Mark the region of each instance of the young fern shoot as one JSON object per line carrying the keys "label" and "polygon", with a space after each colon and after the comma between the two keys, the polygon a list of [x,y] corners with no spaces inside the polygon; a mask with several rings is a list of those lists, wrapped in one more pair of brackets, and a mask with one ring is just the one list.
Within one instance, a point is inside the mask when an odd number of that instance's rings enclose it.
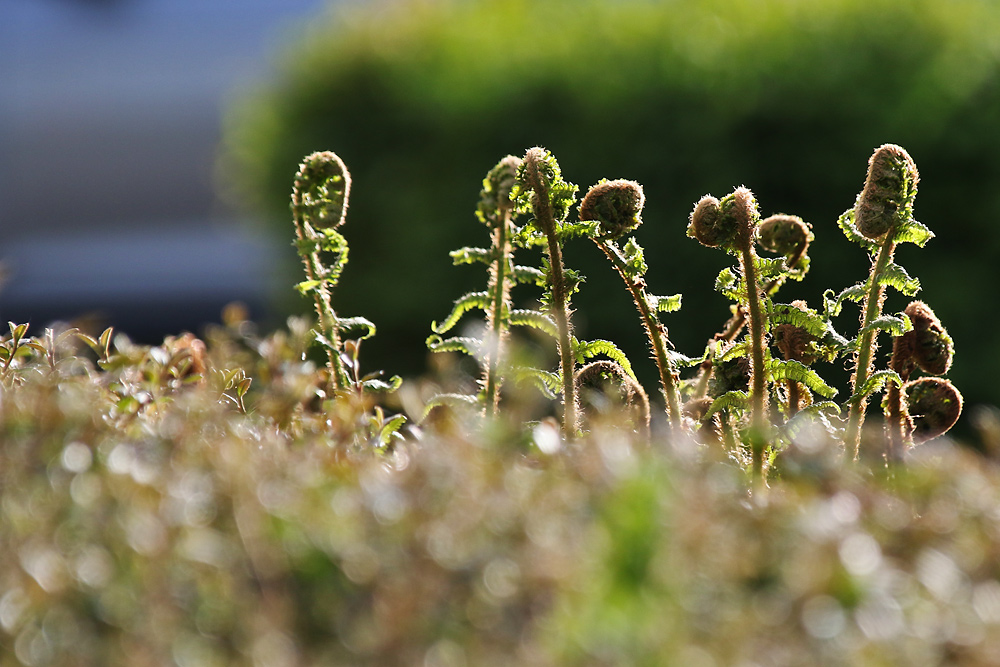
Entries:
{"label": "young fern shoot", "polygon": [[647,292],[644,276],[647,270],[642,247],[631,237],[622,249],[616,241],[642,224],[641,213],[645,200],[642,187],[634,181],[622,180],[603,180],[589,190],[582,201],[579,210],[580,222],[598,222],[595,232],[590,237],[610,261],[630,292],[650,342],[658,370],[670,425],[675,432],[680,430],[682,423],[677,371],[671,357],[667,330],[657,317],[657,312],[672,312],[680,308],[681,298],[679,294],[666,297],[655,296]]}
{"label": "young fern shoot", "polygon": [[569,302],[579,283],[579,277],[566,271],[562,262],[563,226],[576,196],[577,186],[564,180],[555,157],[544,149],[535,147],[528,150],[519,169],[512,196],[523,210],[530,210],[533,217],[526,225],[527,231],[539,235],[544,241],[548,261],[544,271],[547,281],[548,309],[555,322],[560,360],[560,379],[563,404],[563,432],[566,437],[575,437],[579,424],[579,414],[575,386],[575,350]]}
{"label": "young fern shoot", "polygon": [[[441,323],[431,323],[434,334],[426,341],[431,351],[459,351],[479,357],[483,364],[482,401],[486,415],[496,416],[499,406],[505,344],[508,337],[512,311],[510,291],[515,282],[538,282],[541,273],[535,269],[513,265],[513,240],[515,229],[514,221],[518,212],[510,196],[522,160],[514,156],[507,156],[491,169],[484,179],[476,214],[479,220],[490,229],[492,240],[491,248],[462,248],[451,253],[454,264],[485,263],[489,266],[489,283],[486,291],[469,293],[457,300],[450,315]],[[486,312],[486,333],[482,341],[459,336],[442,341],[441,335],[453,328],[465,312],[478,307]],[[471,397],[452,397],[468,401]]]}
{"label": "young fern shoot", "polygon": [[[909,406],[903,397],[904,393],[924,396],[933,393],[944,394],[953,388],[948,381],[940,378],[925,378],[911,382],[910,377],[918,369],[927,375],[938,376],[947,373],[952,363],[954,348],[951,338],[933,311],[923,301],[912,301],[904,311],[912,325],[912,329],[900,336],[895,337],[889,367],[898,374],[900,382],[890,380],[884,403],[886,422],[886,460],[893,462],[900,461],[908,448],[914,444],[914,414],[918,418],[924,417],[923,412],[915,411],[911,413]],[[934,433],[934,437],[948,430],[957,418],[961,410],[961,396],[955,391],[956,398],[949,404],[958,406],[958,410],[943,429]]]}
{"label": "young fern shoot", "polygon": [[913,207],[919,177],[914,161],[903,148],[891,143],[877,148],[870,159],[866,181],[853,209],[846,212],[838,222],[847,237],[863,246],[874,257],[868,281],[846,289],[833,300],[828,299],[828,312],[836,315],[843,300],[862,300],[860,331],[855,342],[855,369],[852,378],[852,394],[848,400],[849,416],[844,438],[846,458],[857,460],[863,423],[870,395],[881,388],[890,379],[901,384],[898,374],[892,370],[873,372],[874,356],[877,346],[877,333],[883,329],[899,337],[911,327],[906,316],[883,316],[881,311],[887,284],[912,297],[919,289],[919,281],[910,277],[902,267],[894,262],[894,253],[898,243],[911,242],[922,247],[934,234],[913,218]]}
{"label": "young fern shoot", "polygon": [[398,386],[399,379],[395,377],[390,385],[371,376],[351,382],[341,336],[344,331],[359,328],[365,330],[364,339],[375,334],[375,325],[364,317],[339,318],[332,305],[332,294],[348,261],[348,244],[338,229],[345,221],[351,182],[351,177],[343,161],[333,152],[325,151],[311,154],[304,158],[296,175],[291,198],[291,210],[296,232],[295,246],[304,265],[306,280],[297,284],[296,289],[304,296],[313,297],[318,319],[315,337],[326,351],[330,373],[330,389],[336,392],[353,386],[376,391],[391,390]]}
{"label": "young fern shoot", "polygon": [[750,438],[754,479],[763,478],[763,455],[768,433],[768,413],[767,376],[765,335],[767,326],[759,268],[760,261],[755,250],[757,227],[760,220],[757,203],[749,189],[741,186],[721,200],[706,195],[699,201],[691,216],[688,234],[707,247],[719,247],[739,257],[742,279],[734,292],[746,310],[750,331],[749,352],[750,364],[750,406],[751,412]]}

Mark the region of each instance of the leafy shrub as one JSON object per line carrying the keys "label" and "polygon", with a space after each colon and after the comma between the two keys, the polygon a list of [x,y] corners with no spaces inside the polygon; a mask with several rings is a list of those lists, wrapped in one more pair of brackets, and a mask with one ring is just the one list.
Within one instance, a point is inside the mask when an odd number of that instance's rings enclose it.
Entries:
{"label": "leafy shrub", "polygon": [[[660,259],[651,265],[649,280],[691,295],[714,276],[709,251],[677,240],[693,202],[706,191],[725,192],[747,180],[769,212],[794,211],[814,225],[820,238],[810,282],[830,286],[847,270],[862,273],[868,266],[836,235],[825,231],[852,202],[860,184],[856,164],[887,139],[908,147],[935,188],[923,196],[916,216],[942,223],[920,272],[928,286],[925,297],[938,309],[958,343],[987,350],[997,344],[992,292],[991,260],[998,248],[1000,134],[993,128],[1000,113],[999,10],[981,0],[894,2],[890,0],[824,0],[820,2],[535,2],[505,0],[498,2],[396,2],[332,13],[285,53],[276,80],[233,112],[223,169],[242,184],[237,197],[284,222],[287,181],[302,155],[319,147],[334,147],[352,165],[356,206],[354,248],[360,260],[345,284],[344,308],[366,312],[385,332],[366,351],[377,364],[416,373],[423,359],[398,351],[418,349],[426,313],[444,311],[460,276],[438,261],[455,243],[476,243],[465,197],[497,155],[540,143],[572,166],[571,179],[589,184],[608,174],[638,180],[646,187],[646,251]],[[628,301],[615,295],[611,284],[585,284],[573,300],[584,310],[602,309],[602,316],[577,321],[581,334],[615,341],[633,356],[643,347],[641,333],[631,331]],[[670,333],[681,349],[692,349],[714,332],[708,326],[726,306],[722,300],[689,301]],[[998,402],[988,379],[1000,373],[1000,357],[977,354],[975,364],[958,364],[953,373],[973,402]],[[600,271],[600,253],[582,251],[569,261],[590,276]],[[794,298],[812,293],[806,284],[786,288]],[[891,296],[889,309],[901,310],[906,304]],[[470,289],[475,278],[470,271],[461,287]]]}
{"label": "leafy shrub", "polygon": [[[498,421],[455,429],[445,421],[389,445],[379,440],[376,411],[355,393],[324,404],[320,397],[329,376],[301,357],[312,338],[304,320],[263,339],[235,318],[200,345],[193,337],[170,338],[154,348],[136,347],[120,335],[98,342],[97,362],[71,334],[25,338],[0,390],[0,656],[9,665],[162,665],[533,664],[835,664],[990,665],[1000,647],[1000,474],[995,464],[954,446],[925,447],[892,475],[843,464],[837,447],[819,430],[796,438],[763,503],[738,467],[682,440],[647,443],[612,425],[596,427],[570,445],[545,423],[526,431],[509,404]],[[1000,417],[983,413],[984,434],[1000,444]],[[234,367],[254,380],[245,393],[231,380]]]}

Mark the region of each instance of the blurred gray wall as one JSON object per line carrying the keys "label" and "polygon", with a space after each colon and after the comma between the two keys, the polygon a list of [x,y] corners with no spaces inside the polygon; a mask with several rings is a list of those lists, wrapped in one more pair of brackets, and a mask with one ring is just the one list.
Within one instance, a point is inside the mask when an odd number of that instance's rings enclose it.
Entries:
{"label": "blurred gray wall", "polygon": [[220,203],[213,191],[213,168],[223,109],[230,96],[268,73],[269,56],[322,6],[321,0],[0,0],[0,260],[6,275],[0,290],[0,320],[30,321],[40,327],[52,319],[95,318],[100,325],[113,324],[136,337],[149,340],[218,319],[221,308],[230,301],[244,301],[256,317],[265,314],[270,286],[268,274],[274,250],[252,227]]}

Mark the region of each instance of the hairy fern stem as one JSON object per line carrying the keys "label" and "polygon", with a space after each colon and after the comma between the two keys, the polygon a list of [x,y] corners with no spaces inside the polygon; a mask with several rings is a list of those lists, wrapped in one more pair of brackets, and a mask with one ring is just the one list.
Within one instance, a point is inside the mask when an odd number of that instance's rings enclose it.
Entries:
{"label": "hairy fern stem", "polygon": [[747,302],[751,341],[750,355],[751,363],[751,441],[753,461],[753,474],[756,481],[763,478],[763,457],[768,421],[767,412],[766,373],[764,359],[764,316],[762,308],[756,267],[757,257],[753,246],[752,229],[740,234],[741,259],[747,294]]}
{"label": "hairy fern stem", "polygon": [[884,287],[879,278],[892,261],[896,245],[893,234],[886,234],[872,268],[864,302],[861,324],[861,333],[858,343],[855,371],[852,377],[852,397],[850,405],[847,429],[845,435],[845,456],[850,460],[857,460],[859,453],[861,431],[865,418],[868,401],[868,396],[859,394],[871,374],[875,352],[877,348],[877,330],[869,327],[881,313],[881,309],[885,294]]}
{"label": "hairy fern stem", "polygon": [[542,157],[542,149],[531,149],[525,156],[525,174],[529,187],[533,190],[531,201],[533,215],[546,238],[549,263],[549,279],[552,300],[551,309],[557,328],[563,403],[563,431],[567,438],[575,437],[578,427],[578,408],[576,396],[572,329],[567,302],[568,298],[560,243],[550,199],[549,187],[539,170],[539,162]]}
{"label": "hairy fern stem", "polygon": [[500,374],[501,356],[508,329],[506,321],[511,283],[508,279],[508,268],[511,256],[510,228],[511,216],[511,206],[509,202],[500,206],[498,223],[494,231],[493,248],[496,256],[492,265],[490,286],[492,302],[487,313],[487,328],[490,334],[484,372],[485,398],[485,413],[495,417],[499,408],[500,387],[501,381]]}
{"label": "hairy fern stem", "polygon": [[669,422],[672,429],[678,432],[682,425],[682,418],[677,379],[668,355],[665,329],[651,310],[644,288],[646,284],[642,278],[630,278],[625,260],[616,246],[601,238],[593,238],[596,244],[608,258],[630,291],[645,328],[653,350],[659,373],[661,386],[666,403]]}

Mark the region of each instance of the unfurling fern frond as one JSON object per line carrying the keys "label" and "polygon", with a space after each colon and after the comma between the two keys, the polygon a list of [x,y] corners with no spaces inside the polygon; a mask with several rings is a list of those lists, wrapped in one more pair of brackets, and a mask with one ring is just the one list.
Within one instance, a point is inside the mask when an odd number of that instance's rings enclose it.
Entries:
{"label": "unfurling fern frond", "polygon": [[628,376],[634,380],[636,379],[631,364],[625,354],[613,343],[607,340],[599,339],[588,341],[579,341],[574,339],[573,344],[574,354],[578,363],[582,363],[586,360],[600,355],[604,355],[615,362],[626,372]]}
{"label": "unfurling fern frond", "polygon": [[479,309],[486,310],[489,305],[489,293],[485,291],[481,292],[474,292],[468,293],[454,302],[452,312],[439,324],[432,321],[431,330],[438,334],[445,333],[454,327],[460,320],[465,313],[473,309]]}
{"label": "unfurling fern frond", "polygon": [[837,394],[838,390],[826,384],[816,372],[802,363],[794,360],[780,360],[771,358],[767,363],[768,372],[772,381],[779,382],[789,380],[806,385],[810,390],[830,399]]}

